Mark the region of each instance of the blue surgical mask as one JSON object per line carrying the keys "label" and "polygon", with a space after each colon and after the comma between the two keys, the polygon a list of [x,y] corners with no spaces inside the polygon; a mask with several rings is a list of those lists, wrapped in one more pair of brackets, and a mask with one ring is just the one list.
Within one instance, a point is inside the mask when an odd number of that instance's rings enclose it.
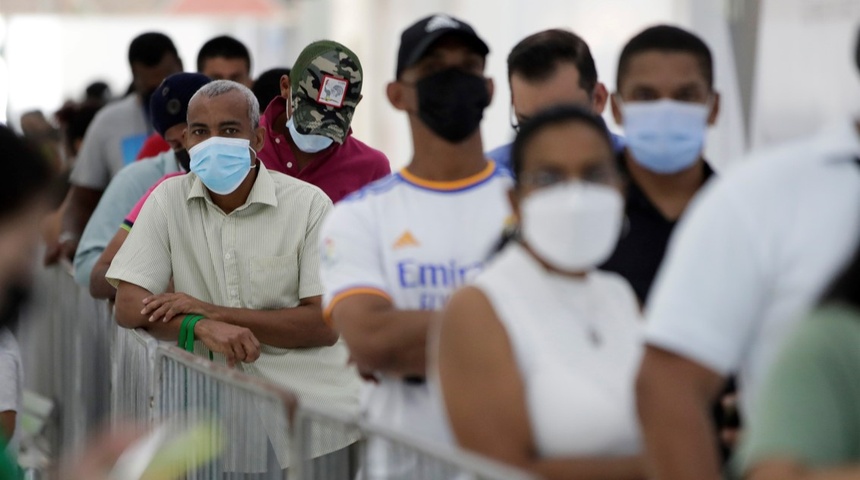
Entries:
{"label": "blue surgical mask", "polygon": [[322,135],[304,134],[299,133],[296,128],[294,123],[293,116],[288,120],[286,125],[295,144],[300,150],[306,153],[317,153],[327,148],[333,143],[333,139]]}
{"label": "blue surgical mask", "polygon": [[704,104],[665,99],[656,101],[633,102],[622,105],[623,123],[627,146],[632,154],[633,160],[650,171],[660,174],[674,174],[691,167],[701,155],[704,144],[708,118],[711,108]]}
{"label": "blue surgical mask", "polygon": [[189,149],[191,172],[197,175],[203,183],[211,192],[221,195],[226,195],[235,191],[250,172],[251,166],[251,148],[249,139],[231,138],[213,136]]}

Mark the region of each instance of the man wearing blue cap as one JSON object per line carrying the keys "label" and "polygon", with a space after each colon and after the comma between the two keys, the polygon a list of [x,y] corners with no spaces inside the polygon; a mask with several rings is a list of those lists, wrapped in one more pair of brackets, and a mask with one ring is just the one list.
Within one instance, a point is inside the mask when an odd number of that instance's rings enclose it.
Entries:
{"label": "man wearing blue cap", "polygon": [[103,279],[106,268],[94,269],[96,262],[122,223],[124,218],[149,188],[165,175],[189,170],[189,156],[182,143],[182,135],[186,125],[186,115],[189,100],[198,89],[212,80],[204,75],[195,73],[177,73],[165,79],[152,95],[150,103],[150,117],[154,128],[172,146],[170,150],[150,159],[139,161],[125,167],[112,179],[84,231],[74,258],[75,279],[81,286],[89,287],[94,298],[113,298],[116,290]]}

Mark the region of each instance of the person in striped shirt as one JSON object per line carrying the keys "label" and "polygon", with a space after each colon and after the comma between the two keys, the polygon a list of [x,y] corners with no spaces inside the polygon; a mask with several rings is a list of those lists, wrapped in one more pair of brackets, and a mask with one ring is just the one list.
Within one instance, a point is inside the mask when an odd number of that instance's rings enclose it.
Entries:
{"label": "person in striped shirt", "polygon": [[[169,179],[156,188],[142,208],[133,229],[115,257],[105,277],[116,287],[116,321],[125,328],[143,328],[158,339],[175,341],[188,315],[203,316],[191,329],[195,338],[195,353],[238,368],[292,390],[302,402],[348,412],[358,408],[359,378],[355,369],[347,365],[347,348],[322,318],[318,234],[322,220],[333,204],[319,188],[268,169],[256,158],[265,138],[265,130],[259,126],[259,105],[251,90],[235,82],[220,79],[203,86],[189,101],[185,142],[191,157],[190,174]],[[346,435],[331,436],[316,444],[315,457],[343,449],[356,440]],[[286,445],[273,445],[282,469],[289,465]],[[172,277],[175,293],[166,293]]]}

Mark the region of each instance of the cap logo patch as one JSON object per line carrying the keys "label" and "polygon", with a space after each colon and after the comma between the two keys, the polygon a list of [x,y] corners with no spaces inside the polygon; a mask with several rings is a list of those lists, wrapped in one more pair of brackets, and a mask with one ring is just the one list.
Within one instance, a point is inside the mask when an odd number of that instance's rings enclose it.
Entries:
{"label": "cap logo patch", "polygon": [[329,75],[324,75],[316,101],[320,104],[326,105],[338,108],[342,107],[345,99],[347,89],[349,82],[345,79],[339,78]]}
{"label": "cap logo patch", "polygon": [[176,115],[180,113],[182,106],[179,100],[174,98],[168,101],[166,105],[166,109],[168,113],[172,115]]}
{"label": "cap logo patch", "polygon": [[460,23],[450,17],[443,15],[436,15],[428,22],[425,28],[426,32],[432,32],[444,28],[461,29]]}

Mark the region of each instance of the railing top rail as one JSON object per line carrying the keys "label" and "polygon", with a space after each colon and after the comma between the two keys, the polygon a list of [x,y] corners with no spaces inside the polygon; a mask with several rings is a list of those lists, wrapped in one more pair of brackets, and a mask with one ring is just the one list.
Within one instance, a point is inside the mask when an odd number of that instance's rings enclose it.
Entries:
{"label": "railing top rail", "polygon": [[455,466],[460,466],[465,470],[483,477],[502,478],[513,480],[537,480],[536,476],[516,468],[462,449],[456,449],[415,437],[363,419],[356,415],[349,415],[348,413],[324,409],[314,405],[300,404],[296,413],[300,417],[322,418],[344,423],[355,423],[363,432],[379,436],[392,441],[402,444]]}

